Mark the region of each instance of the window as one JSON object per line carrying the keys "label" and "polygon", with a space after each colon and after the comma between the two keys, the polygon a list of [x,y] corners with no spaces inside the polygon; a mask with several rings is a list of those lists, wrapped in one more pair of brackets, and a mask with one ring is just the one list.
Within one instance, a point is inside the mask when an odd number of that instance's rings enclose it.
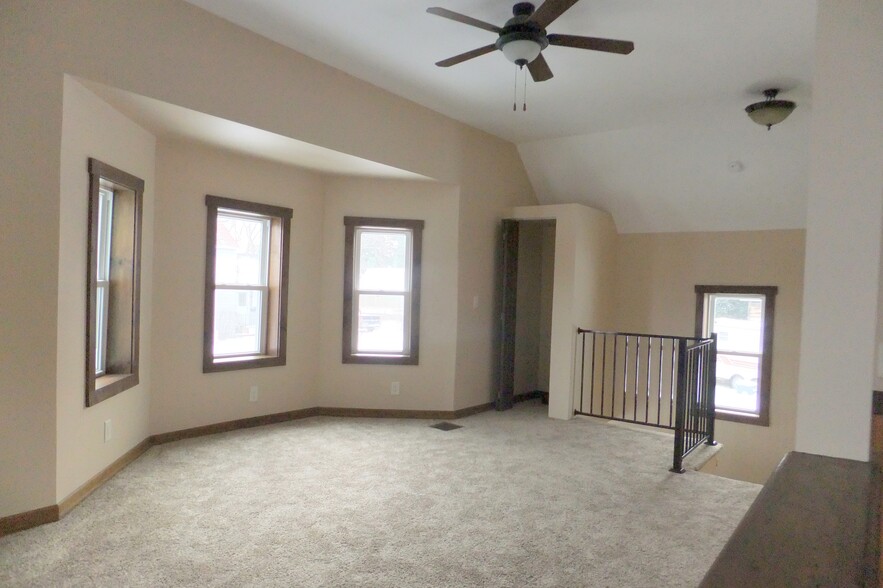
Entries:
{"label": "window", "polygon": [[86,406],[92,406],[138,384],[139,380],[140,266],[141,214],[144,181],[91,157],[88,161],[90,178],[87,280],[87,303]]}
{"label": "window", "polygon": [[769,413],[773,334],[776,287],[728,286],[696,286],[696,335],[704,338],[717,333],[717,351],[715,401],[717,418],[765,426],[769,426]]}
{"label": "window", "polygon": [[203,372],[212,372],[285,365],[286,359],[286,332],[288,277],[288,258],[291,209],[208,195],[206,201],[208,212],[207,227]]}
{"label": "window", "polygon": [[419,329],[420,275],[423,221],[415,220],[345,217],[345,256],[343,330],[343,363],[418,364],[419,348]]}

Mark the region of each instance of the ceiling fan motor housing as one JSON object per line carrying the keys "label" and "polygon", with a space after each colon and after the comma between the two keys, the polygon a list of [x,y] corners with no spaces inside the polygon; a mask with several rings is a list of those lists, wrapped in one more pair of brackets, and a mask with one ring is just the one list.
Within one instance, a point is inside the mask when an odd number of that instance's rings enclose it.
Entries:
{"label": "ceiling fan motor housing", "polygon": [[[531,41],[540,46],[540,51],[544,50],[549,44],[545,29],[529,19],[534,11],[534,4],[527,2],[521,2],[514,5],[513,10],[514,15],[503,27],[495,44],[496,48],[502,51],[503,46],[514,41]],[[526,65],[526,63],[515,63],[519,65]]]}

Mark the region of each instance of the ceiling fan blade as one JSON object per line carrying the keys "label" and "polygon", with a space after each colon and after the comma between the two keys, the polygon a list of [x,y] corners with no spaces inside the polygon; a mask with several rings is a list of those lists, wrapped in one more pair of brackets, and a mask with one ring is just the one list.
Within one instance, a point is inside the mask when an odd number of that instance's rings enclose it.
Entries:
{"label": "ceiling fan blade", "polygon": [[431,7],[426,9],[428,13],[443,17],[465,24],[477,27],[495,33],[499,33],[503,30],[501,28],[486,22],[439,7]]}
{"label": "ceiling fan blade", "polygon": [[557,34],[549,34],[547,37],[550,45],[569,47],[607,52],[621,54],[628,54],[632,52],[634,48],[633,42],[627,41],[609,39]]}
{"label": "ceiling fan blade", "polygon": [[537,24],[544,29],[579,0],[546,0],[531,16],[529,20]]}
{"label": "ceiling fan blade", "polygon": [[553,74],[542,54],[540,54],[531,62],[527,66],[534,81],[539,82],[545,81],[552,78]]}
{"label": "ceiling fan blade", "polygon": [[440,67],[448,67],[491,52],[496,50],[496,46],[492,44],[446,59],[438,62],[435,64]]}

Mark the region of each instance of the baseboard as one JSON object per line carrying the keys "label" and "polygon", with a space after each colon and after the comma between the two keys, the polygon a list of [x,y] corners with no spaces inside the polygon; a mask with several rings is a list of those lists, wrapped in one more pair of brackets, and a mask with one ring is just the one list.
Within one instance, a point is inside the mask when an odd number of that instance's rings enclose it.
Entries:
{"label": "baseboard", "polygon": [[142,441],[93,477],[64,499],[57,506],[59,513],[59,519],[63,517],[92,493],[116,474],[138,458],[152,446],[152,441],[148,438]]}
{"label": "baseboard", "polygon": [[463,418],[469,416],[494,409],[494,402],[464,408],[453,411],[453,416],[447,418],[454,419]]}
{"label": "baseboard", "polygon": [[484,404],[452,411],[434,410],[375,409],[346,408],[332,407],[321,407],[317,408],[321,416],[342,417],[371,418],[423,419],[438,420],[451,420],[461,418],[489,410],[493,407],[492,403]]}
{"label": "baseboard", "polygon": [[162,444],[181,440],[226,432],[301,419],[321,415],[322,408],[308,408],[234,420],[159,434],[151,436],[150,440],[152,444]]}
{"label": "baseboard", "polygon": [[176,441],[317,416],[451,420],[468,416],[492,409],[492,402],[453,411],[380,409],[362,409],[327,407],[317,407],[246,418],[159,434],[148,437],[89,480],[58,504],[0,518],[0,537],[9,534],[60,520],[93,492],[148,450],[152,446]]}
{"label": "baseboard", "polygon": [[544,400],[544,404],[548,404],[548,393],[541,390],[534,390],[532,391],[514,395],[513,399],[514,403],[517,403],[531,400],[536,399]]}
{"label": "baseboard", "polygon": [[49,523],[58,521],[60,518],[58,504],[36,509],[0,518],[0,537],[13,533]]}

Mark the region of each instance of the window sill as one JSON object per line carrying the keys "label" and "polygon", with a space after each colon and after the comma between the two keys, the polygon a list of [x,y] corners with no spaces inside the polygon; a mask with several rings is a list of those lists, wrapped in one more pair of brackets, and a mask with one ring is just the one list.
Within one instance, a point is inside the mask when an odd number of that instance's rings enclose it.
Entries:
{"label": "window sill", "polygon": [[386,354],[382,355],[376,354],[344,354],[341,361],[345,364],[368,364],[391,365],[418,365],[418,357],[415,355],[390,355]]}
{"label": "window sill", "polygon": [[98,403],[137,385],[139,381],[138,373],[127,373],[125,374],[106,374],[95,378],[94,383],[94,390],[89,390],[87,397],[87,406],[93,406]]}
{"label": "window sill", "polygon": [[244,356],[221,358],[210,358],[204,359],[203,366],[203,373],[221,372],[268,367],[281,366],[286,364],[285,356],[275,355],[255,355],[253,356]]}
{"label": "window sill", "polygon": [[720,409],[716,409],[715,414],[715,418],[720,421],[727,421],[758,426],[769,427],[769,420],[768,415],[747,413],[733,411],[729,411]]}

